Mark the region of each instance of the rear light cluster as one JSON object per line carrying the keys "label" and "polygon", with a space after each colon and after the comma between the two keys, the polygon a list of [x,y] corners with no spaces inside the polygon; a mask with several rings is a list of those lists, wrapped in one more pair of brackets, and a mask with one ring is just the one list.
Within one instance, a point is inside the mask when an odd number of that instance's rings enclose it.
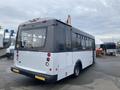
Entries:
{"label": "rear light cluster", "polygon": [[49,62],[50,61],[51,53],[48,53],[47,56],[47,61]]}
{"label": "rear light cluster", "polygon": [[[46,66],[49,66],[49,62],[51,59],[51,53],[47,53],[47,59]],[[52,71],[52,68],[49,68],[49,71]],[[56,68],[55,70],[57,71],[59,69]]]}
{"label": "rear light cluster", "polygon": [[[46,66],[49,66],[49,62],[51,59],[51,53],[49,51],[47,54],[47,59]],[[52,68],[49,68],[49,71],[52,71]]]}

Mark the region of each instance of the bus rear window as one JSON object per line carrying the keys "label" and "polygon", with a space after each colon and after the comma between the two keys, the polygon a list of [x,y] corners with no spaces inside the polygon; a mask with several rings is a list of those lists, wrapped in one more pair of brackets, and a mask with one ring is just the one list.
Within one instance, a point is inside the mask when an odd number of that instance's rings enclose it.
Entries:
{"label": "bus rear window", "polygon": [[27,30],[29,29],[25,30],[20,30],[20,35],[19,33],[20,37],[20,43],[17,44],[21,44],[18,46],[21,48],[32,48],[32,49],[36,48],[40,48],[44,46],[46,37],[46,30],[48,29],[44,28],[40,28],[36,29],[31,29]]}

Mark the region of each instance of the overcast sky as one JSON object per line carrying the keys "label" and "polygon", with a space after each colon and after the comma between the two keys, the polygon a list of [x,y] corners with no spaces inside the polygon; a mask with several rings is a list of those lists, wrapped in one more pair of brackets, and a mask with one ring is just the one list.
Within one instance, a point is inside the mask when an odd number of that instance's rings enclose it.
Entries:
{"label": "overcast sky", "polygon": [[96,36],[97,38],[101,38],[101,39],[105,38],[104,40],[107,38],[113,39],[118,38],[120,39],[120,0],[0,0],[0,25],[4,26],[4,28],[15,29],[17,29],[17,26],[21,23],[30,19],[36,18],[39,17],[51,17],[55,18],[60,19],[63,21],[66,21],[67,15],[70,14],[72,18],[72,25],[82,30],[92,34]]}

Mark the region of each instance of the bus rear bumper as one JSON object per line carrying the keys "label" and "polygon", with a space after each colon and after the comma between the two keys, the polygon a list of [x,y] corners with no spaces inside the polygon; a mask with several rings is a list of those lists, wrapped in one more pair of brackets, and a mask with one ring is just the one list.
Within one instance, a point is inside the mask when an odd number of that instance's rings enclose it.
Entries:
{"label": "bus rear bumper", "polygon": [[57,80],[57,75],[50,75],[39,73],[26,70],[19,68],[15,67],[11,67],[11,71],[15,73],[21,74],[26,76],[30,76],[29,77],[37,79],[42,81],[49,82],[56,82]]}

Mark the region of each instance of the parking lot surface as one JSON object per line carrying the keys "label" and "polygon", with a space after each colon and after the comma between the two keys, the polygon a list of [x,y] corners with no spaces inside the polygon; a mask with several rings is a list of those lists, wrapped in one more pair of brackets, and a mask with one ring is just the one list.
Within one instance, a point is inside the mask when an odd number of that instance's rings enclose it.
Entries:
{"label": "parking lot surface", "polygon": [[45,83],[28,77],[18,74],[12,73],[10,70],[10,68],[13,64],[13,60],[9,60],[6,58],[1,58],[0,61],[0,90],[120,90],[120,56],[104,56],[96,59],[96,63],[90,67],[82,71],[79,77],[77,78],[69,77],[62,80],[58,82],[54,83]]}

